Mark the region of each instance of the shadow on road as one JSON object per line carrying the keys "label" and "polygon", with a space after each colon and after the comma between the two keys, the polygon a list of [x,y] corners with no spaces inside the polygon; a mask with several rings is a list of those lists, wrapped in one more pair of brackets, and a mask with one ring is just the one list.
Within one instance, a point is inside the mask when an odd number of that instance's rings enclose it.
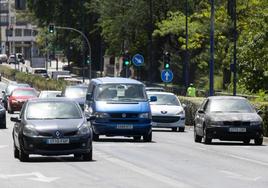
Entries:
{"label": "shadow on road", "polygon": [[[67,156],[61,157],[55,156],[57,157],[53,156],[31,156],[27,162],[28,163],[37,163],[54,162],[73,162],[71,163],[76,162],[95,162],[97,161],[93,159],[92,161],[83,161],[82,158],[75,158],[72,156]],[[93,154],[94,156],[94,153]]]}

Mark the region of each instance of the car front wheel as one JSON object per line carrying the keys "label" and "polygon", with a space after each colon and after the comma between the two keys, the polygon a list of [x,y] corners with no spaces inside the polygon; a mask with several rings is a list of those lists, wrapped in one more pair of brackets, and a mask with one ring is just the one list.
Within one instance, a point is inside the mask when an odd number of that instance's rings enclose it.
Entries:
{"label": "car front wheel", "polygon": [[152,132],[151,132],[148,134],[143,136],[143,140],[146,142],[151,142],[152,140]]}
{"label": "car front wheel", "polygon": [[202,137],[198,135],[195,128],[194,129],[194,138],[195,142],[201,143],[202,139]]}
{"label": "car front wheel", "polygon": [[204,135],[203,137],[204,139],[204,143],[207,144],[211,144],[212,140],[212,139],[208,137],[207,133],[207,129],[205,127],[204,129],[204,133],[203,131]]}
{"label": "car front wheel", "polygon": [[83,160],[86,161],[92,161],[93,158],[92,155],[93,152],[91,148],[91,151],[88,153],[83,154]]}
{"label": "car front wheel", "polygon": [[263,138],[261,137],[257,138],[255,138],[254,141],[255,145],[262,145],[263,143]]}

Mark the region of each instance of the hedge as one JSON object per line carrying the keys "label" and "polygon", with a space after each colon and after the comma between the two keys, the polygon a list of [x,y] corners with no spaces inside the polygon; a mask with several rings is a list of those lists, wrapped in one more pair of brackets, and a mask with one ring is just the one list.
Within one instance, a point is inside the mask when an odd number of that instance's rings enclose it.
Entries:
{"label": "hedge", "polygon": [[[185,112],[186,114],[186,125],[188,125],[192,126],[194,122],[194,117],[197,110],[201,104],[204,99],[205,98],[197,97],[192,98],[190,97],[178,96],[181,102],[185,104],[186,106]],[[253,104],[252,105],[263,112],[262,116],[261,114],[263,120],[263,124],[264,136],[268,136],[268,102],[259,102],[249,101]]]}

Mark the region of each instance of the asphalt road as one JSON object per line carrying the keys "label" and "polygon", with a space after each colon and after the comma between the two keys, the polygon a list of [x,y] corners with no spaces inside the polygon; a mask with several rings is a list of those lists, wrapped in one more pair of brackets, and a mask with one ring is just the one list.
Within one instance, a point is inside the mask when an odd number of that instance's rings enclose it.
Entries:
{"label": "asphalt road", "polygon": [[101,137],[101,141],[93,143],[94,150],[93,155],[94,161],[90,162],[79,161],[75,161],[72,156],[45,157],[41,156],[31,156],[29,162],[23,163],[13,157],[12,139],[11,134],[13,125],[9,120],[10,115],[8,115],[8,129],[0,130],[0,188],[27,188],[31,187],[38,188],[58,188],[62,187],[67,188],[71,187],[102,188],[187,188],[250,188],[254,187],[263,188],[268,188],[268,146],[266,142],[263,146],[248,145],[232,142],[220,142],[216,140],[212,145],[207,145],[194,143],[192,130],[187,129],[185,133],[173,132],[166,130],[153,132],[153,143],[135,142],[131,139],[117,138],[109,138]]}

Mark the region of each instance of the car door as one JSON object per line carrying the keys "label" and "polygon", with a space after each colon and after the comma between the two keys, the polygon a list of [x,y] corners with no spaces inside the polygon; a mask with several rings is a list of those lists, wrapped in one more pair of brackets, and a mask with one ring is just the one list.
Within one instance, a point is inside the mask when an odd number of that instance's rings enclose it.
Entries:
{"label": "car door", "polygon": [[19,148],[20,146],[19,139],[19,135],[22,134],[24,124],[25,120],[23,119],[25,111],[25,107],[26,105],[24,104],[21,110],[21,112],[19,116],[19,118],[20,122],[16,122],[14,125],[13,130],[13,137],[15,145]]}
{"label": "car door", "polygon": [[205,110],[207,106],[208,102],[208,99],[205,99],[198,110],[197,111],[196,113],[194,123],[195,121],[195,128],[198,135],[203,135],[203,127],[205,119]]}

